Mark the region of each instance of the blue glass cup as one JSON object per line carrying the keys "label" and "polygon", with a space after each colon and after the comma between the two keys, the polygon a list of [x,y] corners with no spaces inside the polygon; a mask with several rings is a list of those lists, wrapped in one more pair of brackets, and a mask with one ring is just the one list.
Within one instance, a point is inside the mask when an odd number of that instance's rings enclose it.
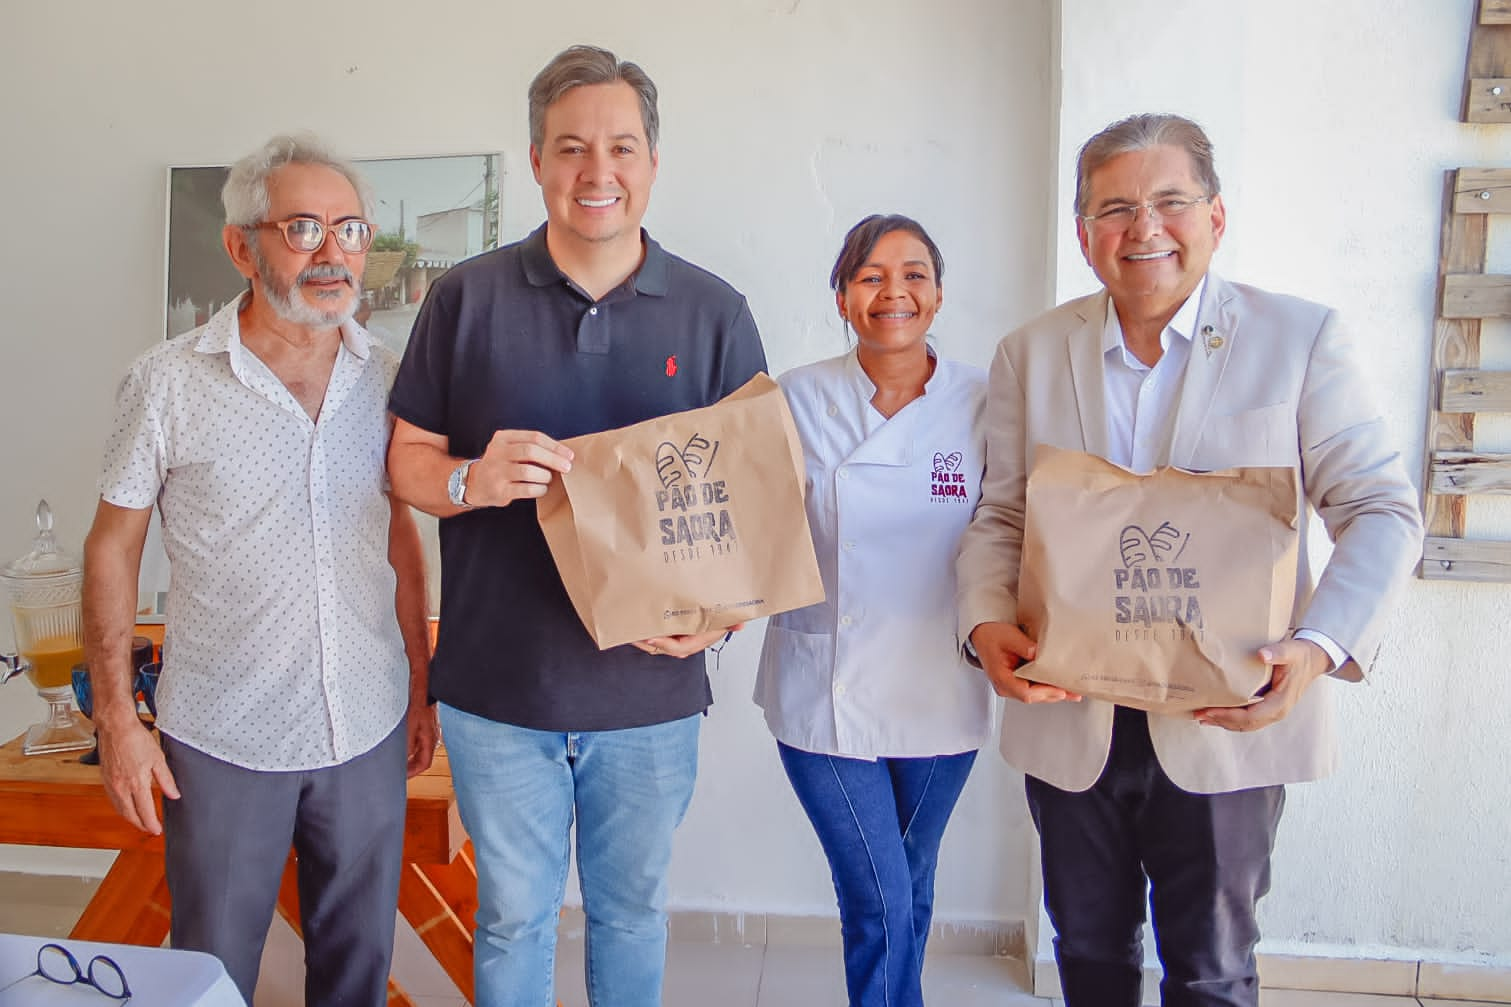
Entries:
{"label": "blue glass cup", "polygon": [[92,691],[87,665],[79,664],[72,669],[71,676],[73,692],[79,709],[83,716],[92,720]]}
{"label": "blue glass cup", "polygon": [[[139,700],[145,703],[148,712],[154,721],[156,717],[156,691],[161,669],[161,662],[150,662],[140,667],[134,676],[133,691]],[[92,719],[92,687],[87,666],[82,664],[74,667],[71,674],[73,692],[80,712],[87,718]],[[99,763],[98,749],[94,749],[80,757],[80,763],[92,765]]]}
{"label": "blue glass cup", "polygon": [[156,692],[162,667],[161,662],[151,662],[143,665],[137,672],[134,681],[134,690],[145,704],[154,721],[157,715],[156,700]]}
{"label": "blue glass cup", "polygon": [[[78,664],[71,671],[72,687],[79,711],[85,717],[92,720],[92,689],[87,664]],[[99,761],[98,744],[96,747],[80,756],[80,763],[87,765],[98,765]]]}

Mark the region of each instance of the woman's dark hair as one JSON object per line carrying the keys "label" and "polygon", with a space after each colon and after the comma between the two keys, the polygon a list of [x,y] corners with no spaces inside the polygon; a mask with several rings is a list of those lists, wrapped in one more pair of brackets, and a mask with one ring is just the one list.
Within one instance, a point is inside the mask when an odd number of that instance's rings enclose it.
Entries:
{"label": "woman's dark hair", "polygon": [[858,271],[865,265],[879,240],[888,233],[904,231],[918,238],[928,250],[934,270],[936,286],[942,284],[943,263],[941,252],[921,224],[909,217],[897,214],[873,214],[859,221],[846,235],[830,276],[830,288],[837,292],[850,282]]}

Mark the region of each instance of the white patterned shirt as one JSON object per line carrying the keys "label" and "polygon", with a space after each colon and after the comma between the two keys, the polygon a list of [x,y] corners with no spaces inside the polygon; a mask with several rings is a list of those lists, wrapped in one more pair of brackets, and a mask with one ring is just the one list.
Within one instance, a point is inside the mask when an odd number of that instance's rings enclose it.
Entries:
{"label": "white patterned shirt", "polygon": [[261,771],[307,770],[345,762],[373,748],[398,725],[408,706],[408,668],[395,612],[395,576],[388,558],[389,500],[386,494],[387,396],[398,358],[348,321],[317,422],[239,337],[238,300],[217,313],[205,326],[153,348],[135,361],[119,388],[115,423],[107,442],[100,490],[103,500],[128,509],[159,507],[170,570],[163,671],[157,693],[158,727],[176,740],[234,765]]}

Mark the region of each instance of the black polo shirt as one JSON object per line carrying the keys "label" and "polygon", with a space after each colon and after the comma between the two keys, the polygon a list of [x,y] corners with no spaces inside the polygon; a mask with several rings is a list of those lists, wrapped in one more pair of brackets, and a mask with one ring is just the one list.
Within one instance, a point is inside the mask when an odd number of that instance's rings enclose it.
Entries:
{"label": "black polo shirt", "polygon": [[[389,401],[394,415],[448,439],[453,456],[479,457],[497,429],[537,430],[558,439],[624,426],[666,414],[711,404],[766,367],[758,332],[744,298],[718,277],[666,252],[644,232],[645,261],[627,281],[596,302],[558,270],[549,254],[543,225],[524,240],[463,262],[432,284],[414,328]],[[577,618],[539,528],[533,499],[499,508],[479,508],[441,521],[441,619],[429,685],[434,698],[467,712],[512,725],[551,731],[609,730],[666,722],[705,710],[712,700],[704,659],[648,655],[628,645],[600,652]]]}

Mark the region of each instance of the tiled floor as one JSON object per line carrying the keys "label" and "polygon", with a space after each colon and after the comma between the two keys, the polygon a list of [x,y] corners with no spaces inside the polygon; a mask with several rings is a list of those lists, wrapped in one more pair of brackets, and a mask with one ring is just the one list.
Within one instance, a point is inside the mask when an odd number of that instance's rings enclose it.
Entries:
{"label": "tiled floor", "polygon": [[[843,1007],[845,999],[840,955],[835,948],[777,944],[763,947],[733,943],[674,942],[669,951],[664,1007]],[[1059,1002],[1034,998],[1026,992],[1027,970],[1019,960],[978,955],[930,955],[925,976],[925,1000],[938,1007],[1059,1007]],[[0,932],[34,933],[46,937],[65,937],[92,892],[93,882],[0,873]],[[399,921],[393,973],[419,1007],[462,1007],[464,1000],[403,920]],[[302,946],[282,920],[275,920],[263,958],[262,978],[252,1007],[302,1007]],[[1483,1003],[1269,989],[1261,995],[1261,1007],[1496,1007]],[[566,933],[560,945],[557,968],[558,995],[564,1007],[587,1007],[582,977],[583,945],[579,931]]]}
{"label": "tiled floor", "polygon": [[[846,1002],[840,953],[835,948],[788,945],[765,946],[674,942],[669,948],[664,1007],[844,1007]],[[1027,992],[1027,969],[1020,960],[979,955],[930,955],[925,973],[925,1001],[939,1007],[1064,1007],[1060,1001],[1035,998]],[[465,1002],[401,919],[396,944],[395,975],[419,1007],[463,1007]],[[254,1007],[300,1007],[301,960],[298,942],[279,920],[270,939]],[[1484,1003],[1287,990],[1265,990],[1261,996],[1261,1007],[1502,1007]],[[588,1007],[582,979],[583,945],[580,934],[565,934],[560,942],[557,966],[557,991],[562,1007]],[[272,976],[282,977],[275,988]]]}

